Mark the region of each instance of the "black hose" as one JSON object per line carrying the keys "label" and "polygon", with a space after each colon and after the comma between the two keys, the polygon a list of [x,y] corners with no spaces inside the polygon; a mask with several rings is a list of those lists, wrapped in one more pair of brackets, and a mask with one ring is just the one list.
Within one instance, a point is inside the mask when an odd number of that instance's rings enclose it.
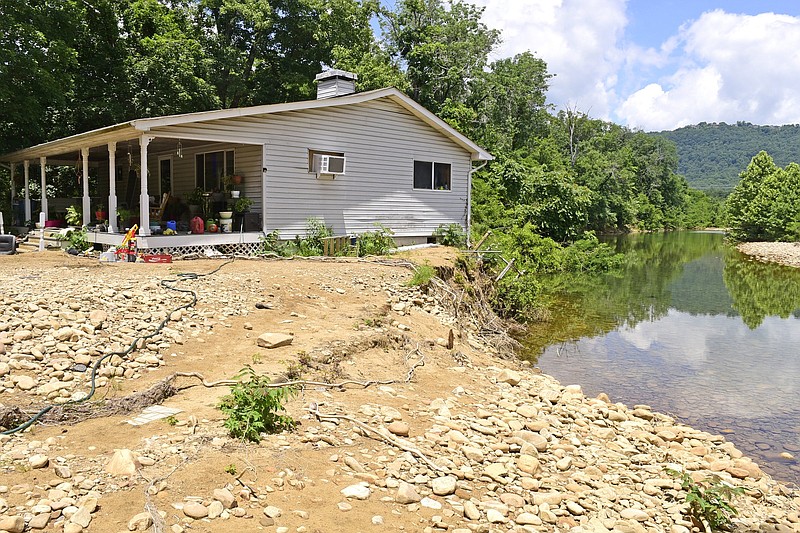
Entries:
{"label": "black hose", "polygon": [[[176,278],[160,280],[160,285],[170,290],[183,293],[191,294],[192,298],[191,302],[180,306],[174,309],[165,317],[154,331],[146,335],[136,337],[125,350],[108,353],[96,361],[91,367],[90,390],[86,396],[76,400],[71,400],[58,405],[63,406],[80,404],[91,399],[96,391],[96,381],[97,371],[104,360],[116,355],[127,357],[136,347],[140,341],[149,339],[159,334],[170,320],[171,313],[195,306],[197,302],[197,294],[194,290],[177,288],[174,284],[181,281],[197,279],[215,274],[224,266],[234,261],[234,258],[226,261],[210,272],[201,274],[190,272],[177,274]],[[10,435],[25,430],[57,405],[48,405],[39,411],[24,423],[14,428],[1,432],[0,435]]]}

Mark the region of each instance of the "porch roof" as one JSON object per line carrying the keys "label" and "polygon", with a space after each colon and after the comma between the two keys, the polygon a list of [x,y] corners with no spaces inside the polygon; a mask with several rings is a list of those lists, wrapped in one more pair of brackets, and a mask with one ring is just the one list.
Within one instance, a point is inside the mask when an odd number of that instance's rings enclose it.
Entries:
{"label": "porch roof", "polygon": [[11,163],[18,163],[23,161],[78,152],[83,148],[104,145],[110,142],[122,142],[136,139],[145,133],[157,136],[160,127],[220,119],[258,115],[265,115],[283,112],[357,104],[386,97],[395,102],[469,152],[473,160],[484,161],[494,159],[489,153],[450,126],[444,121],[400,91],[393,87],[330,98],[295,102],[216,110],[166,116],[138,119],[51,141],[0,156],[0,161]]}

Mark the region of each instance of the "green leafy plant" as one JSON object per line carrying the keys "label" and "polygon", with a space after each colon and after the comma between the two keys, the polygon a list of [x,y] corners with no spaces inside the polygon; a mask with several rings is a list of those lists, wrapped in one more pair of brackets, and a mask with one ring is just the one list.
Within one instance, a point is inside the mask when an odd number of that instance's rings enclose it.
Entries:
{"label": "green leafy plant", "polygon": [[408,286],[413,286],[418,287],[423,286],[427,286],[430,281],[436,274],[435,268],[428,264],[425,264],[416,266],[413,276],[407,283]]}
{"label": "green leafy plant", "polygon": [[433,235],[436,239],[436,242],[441,245],[462,248],[466,246],[466,234],[461,225],[453,223],[446,225],[442,224],[434,230]]}
{"label": "green leafy plant", "polygon": [[377,255],[386,255],[391,249],[396,248],[396,244],[392,236],[394,233],[391,229],[381,224],[376,223],[376,230],[360,234],[357,239],[357,252],[358,256]]}
{"label": "green leafy plant", "polygon": [[219,408],[227,417],[224,425],[234,437],[256,442],[261,441],[261,433],[274,433],[295,428],[296,423],[292,417],[285,413],[284,402],[296,396],[296,389],[291,387],[272,387],[268,378],[257,374],[250,365],[246,365],[235,377],[241,381],[232,387],[231,393],[222,398]]}
{"label": "green leafy plant", "polygon": [[175,416],[171,415],[169,416],[168,416],[164,419],[167,424],[171,426],[173,426],[177,425],[178,421],[178,420]]}
{"label": "green leafy plant", "polygon": [[262,355],[256,352],[252,356],[252,360],[253,364],[258,364],[262,362]]}
{"label": "green leafy plant", "polygon": [[205,191],[201,188],[197,187],[186,196],[186,201],[188,205],[203,205]]}
{"label": "green leafy plant", "polygon": [[267,254],[276,254],[284,257],[292,255],[292,248],[288,243],[280,242],[279,232],[278,230],[274,230],[260,238],[260,240],[262,247],[262,253]]}
{"label": "green leafy plant", "polygon": [[680,479],[682,488],[686,493],[686,502],[689,506],[688,512],[691,518],[697,525],[701,525],[708,531],[720,531],[728,528],[731,524],[731,518],[739,513],[731,502],[734,496],[744,493],[744,487],[733,487],[727,484],[717,475],[710,476],[701,481],[695,481],[689,474],[671,469],[665,469],[669,474]]}
{"label": "green leafy plant", "polygon": [[224,469],[225,472],[229,474],[234,476],[236,475],[238,471],[237,466],[233,463],[227,465]]}
{"label": "green leafy plant", "polygon": [[243,213],[247,211],[251,208],[253,204],[253,200],[249,198],[245,197],[241,197],[236,200],[233,206],[233,211],[237,213]]}
{"label": "green leafy plant", "polygon": [[66,212],[65,219],[67,223],[71,226],[81,226],[83,223],[83,219],[82,210],[75,206],[73,205],[67,207]]}
{"label": "green leafy plant", "polygon": [[320,256],[323,252],[323,239],[333,235],[333,231],[331,227],[325,225],[323,221],[313,217],[306,220],[306,234],[304,238],[296,237],[295,242],[297,249],[297,253],[302,256]]}

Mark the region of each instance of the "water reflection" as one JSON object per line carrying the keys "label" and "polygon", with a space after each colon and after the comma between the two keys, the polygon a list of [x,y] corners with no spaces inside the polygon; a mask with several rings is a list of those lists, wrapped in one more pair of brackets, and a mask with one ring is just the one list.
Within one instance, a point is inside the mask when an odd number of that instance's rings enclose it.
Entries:
{"label": "water reflection", "polygon": [[800,456],[800,404],[796,401],[800,387],[800,357],[795,349],[800,343],[800,270],[758,263],[750,260],[725,245],[720,234],[682,233],[614,238],[617,248],[628,253],[629,260],[625,272],[614,276],[577,276],[552,278],[553,320],[533,327],[527,346],[527,357],[537,359],[542,369],[566,383],[580,383],[588,395],[606,391],[614,400],[630,404],[647,403],[657,409],[672,413],[699,427],[732,432],[731,439],[746,452],[768,463],[779,478],[800,483],[800,464],[779,459],[778,454],[786,450]]}

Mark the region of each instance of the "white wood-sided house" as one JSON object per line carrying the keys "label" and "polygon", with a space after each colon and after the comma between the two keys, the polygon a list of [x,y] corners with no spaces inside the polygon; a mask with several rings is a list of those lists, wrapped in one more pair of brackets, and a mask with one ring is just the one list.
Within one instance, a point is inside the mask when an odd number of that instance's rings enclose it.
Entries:
{"label": "white wood-sided house", "polygon": [[[397,243],[425,242],[440,225],[454,224],[469,227],[471,176],[476,162],[491,160],[491,155],[394,87],[361,93],[352,92],[354,75],[336,70],[318,75],[318,98],[314,100],[134,120],[23,149],[0,157],[12,169],[12,193],[24,206],[24,220],[37,219],[31,208],[29,181],[38,178],[41,190],[46,190],[46,168],[50,165],[76,165],[82,178],[82,199],[41,199],[41,209],[49,220],[65,202],[81,206],[85,225],[92,227],[94,208],[102,203],[111,214],[121,207],[132,209],[139,217],[139,248],[164,250],[191,247],[257,243],[264,234],[277,230],[283,240],[305,233],[307,219],[314,217],[332,227],[336,235],[354,235],[374,230],[376,222],[394,230]],[[151,207],[166,193],[183,200],[197,188],[209,191],[221,189],[223,175],[242,175],[240,194],[254,201],[242,232],[193,235],[152,235],[151,225],[167,222],[150,220]],[[104,231],[90,231],[88,240],[110,246],[120,243],[125,228],[119,228],[113,215]],[[90,168],[97,179],[92,191],[88,179]]]}

